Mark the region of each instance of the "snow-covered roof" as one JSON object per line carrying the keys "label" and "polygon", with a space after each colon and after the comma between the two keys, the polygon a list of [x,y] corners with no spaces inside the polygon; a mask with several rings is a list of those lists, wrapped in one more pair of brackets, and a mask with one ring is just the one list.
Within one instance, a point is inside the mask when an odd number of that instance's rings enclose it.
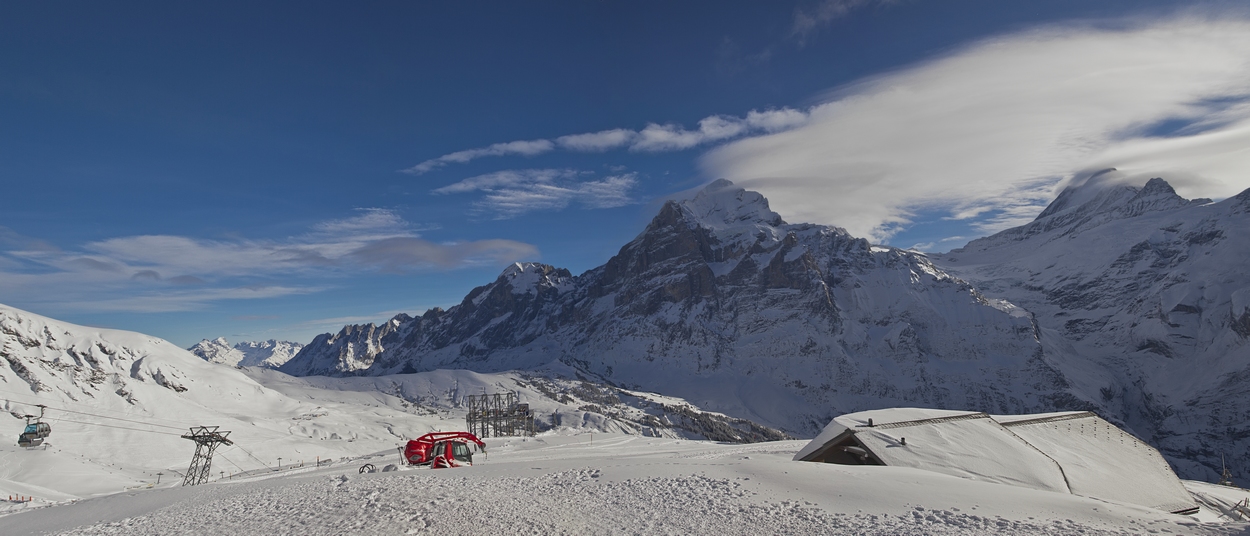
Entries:
{"label": "snow-covered roof", "polygon": [[797,461],[839,461],[847,456],[833,449],[859,454],[866,463],[917,468],[972,479],[1112,500],[1175,512],[1192,510],[1196,504],[1158,451],[1090,412],[1065,412],[1029,415],[994,416],[977,412],[906,408],[895,408],[854,413],[836,417],[819,436],[794,455]]}
{"label": "snow-covered roof", "polygon": [[1083,412],[1073,415],[1015,421],[1005,425],[1013,433],[1057,462],[1063,469],[1071,492],[1077,495],[1114,500],[1151,507],[1170,512],[1186,511],[1195,507],[1194,501],[1160,453],[1137,438],[1091,413]]}

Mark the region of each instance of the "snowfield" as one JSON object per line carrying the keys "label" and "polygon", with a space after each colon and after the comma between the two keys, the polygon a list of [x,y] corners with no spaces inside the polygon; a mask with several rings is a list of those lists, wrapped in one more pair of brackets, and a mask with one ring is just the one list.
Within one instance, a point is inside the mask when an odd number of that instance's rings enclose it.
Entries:
{"label": "snowfield", "polygon": [[790,461],[803,440],[741,445],[612,434],[561,435],[553,432],[538,438],[488,439],[488,456],[479,454],[474,467],[448,470],[412,469],[359,475],[357,467],[369,461],[380,469],[398,459],[392,452],[329,467],[279,472],[240,481],[224,481],[188,488],[174,486],[139,490],[5,516],[0,521],[5,534],[139,535],[215,533],[262,534],[409,534],[470,532],[484,534],[821,534],[891,535],[914,534],[963,535],[991,533],[1069,535],[1192,534],[1250,534],[1247,524],[1202,522],[1193,518],[1074,496],[962,479],[910,468],[847,466]]}
{"label": "snowfield", "polygon": [[[1178,516],[1136,506],[950,476],[915,468],[843,466],[791,461],[806,441],[770,441],[747,444],[709,441],[709,437],[743,440],[777,438],[777,431],[703,410],[684,399],[624,389],[578,378],[572,369],[497,373],[445,370],[388,376],[299,378],[263,368],[243,369],[210,363],[167,342],[141,334],[76,326],[0,305],[1,399],[8,414],[16,417],[47,404],[53,432],[44,446],[29,450],[13,445],[24,420],[6,418],[9,440],[0,443],[0,497],[31,496],[31,502],[0,502],[0,532],[5,536],[35,534],[382,534],[472,532],[496,534],[1083,534],[1250,534],[1250,527],[1228,515],[1250,492],[1195,482],[1185,483],[1204,510],[1196,517]],[[360,475],[358,468],[370,462],[380,470],[399,461],[396,446],[430,430],[464,430],[464,395],[514,390],[535,412],[545,431],[536,438],[489,438],[474,467],[447,470],[407,469]],[[178,436],[192,425],[221,425],[237,443],[217,450],[209,483],[191,488],[179,485],[194,445]]]}

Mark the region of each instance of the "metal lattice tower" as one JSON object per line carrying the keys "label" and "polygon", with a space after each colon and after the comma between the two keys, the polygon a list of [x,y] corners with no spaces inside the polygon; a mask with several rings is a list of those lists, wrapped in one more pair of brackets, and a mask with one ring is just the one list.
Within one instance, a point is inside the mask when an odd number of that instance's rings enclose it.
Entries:
{"label": "metal lattice tower", "polygon": [[516,391],[500,394],[468,395],[465,400],[469,410],[466,416],[466,423],[470,432],[480,438],[507,436],[533,436],[535,432],[534,417],[527,403],[519,403]]}
{"label": "metal lattice tower", "polygon": [[232,441],[227,438],[229,431],[218,432],[218,426],[201,426],[190,428],[190,433],[180,437],[196,442],[196,451],[183,481],[182,486],[197,485],[206,482],[210,474],[213,452],[220,444],[233,445]]}
{"label": "metal lattice tower", "polygon": [[1221,479],[1218,483],[1220,485],[1235,487],[1234,483],[1232,481],[1232,475],[1225,464],[1223,455],[1221,455],[1222,468],[1222,472]]}

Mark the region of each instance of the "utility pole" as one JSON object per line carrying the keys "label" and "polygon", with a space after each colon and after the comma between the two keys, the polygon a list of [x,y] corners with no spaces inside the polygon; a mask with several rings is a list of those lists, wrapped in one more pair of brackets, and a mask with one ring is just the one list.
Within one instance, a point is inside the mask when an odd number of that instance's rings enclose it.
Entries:
{"label": "utility pole", "polygon": [[280,471],[281,469],[281,462],[282,458],[280,457],[277,458],[278,462],[278,469],[276,470]]}
{"label": "utility pole", "polygon": [[190,433],[182,435],[182,438],[191,440],[196,443],[196,450],[182,484],[184,486],[201,484],[207,481],[210,476],[212,456],[215,449],[222,444],[233,445],[232,441],[227,438],[229,431],[218,432],[218,426],[200,426],[190,428]]}
{"label": "utility pole", "polygon": [[159,485],[160,481],[160,478],[163,474],[163,472],[159,472],[157,473],[158,479],[156,484]]}

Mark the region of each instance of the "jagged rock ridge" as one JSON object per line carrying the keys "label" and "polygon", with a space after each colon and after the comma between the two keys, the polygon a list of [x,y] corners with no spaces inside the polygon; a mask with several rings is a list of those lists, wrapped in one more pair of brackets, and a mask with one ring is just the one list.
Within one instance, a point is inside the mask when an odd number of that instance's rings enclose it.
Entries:
{"label": "jagged rock ridge", "polygon": [[240,342],[232,346],[223,336],[212,340],[204,339],[187,350],[207,361],[230,366],[277,368],[288,361],[302,349],[304,345],[300,343],[273,340]]}
{"label": "jagged rock ridge", "polygon": [[838,228],[784,222],[760,195],[718,180],[687,201],[666,203],[644,231],[604,265],[577,276],[553,266],[530,263],[511,265],[495,282],[472,290],[459,305],[413,317],[402,315],[380,325],[348,326],[338,333],[319,336],[280,370],[298,375],[376,375],[454,367],[486,372],[533,368],[556,360],[615,384],[687,398],[706,408],[802,434],[812,434],[837,413],[893,405],[917,405],[1015,413],[1096,407],[1095,399],[1079,396],[1044,351],[1029,315],[1005,301],[985,299],[976,289],[933,265],[923,254],[875,246]]}

